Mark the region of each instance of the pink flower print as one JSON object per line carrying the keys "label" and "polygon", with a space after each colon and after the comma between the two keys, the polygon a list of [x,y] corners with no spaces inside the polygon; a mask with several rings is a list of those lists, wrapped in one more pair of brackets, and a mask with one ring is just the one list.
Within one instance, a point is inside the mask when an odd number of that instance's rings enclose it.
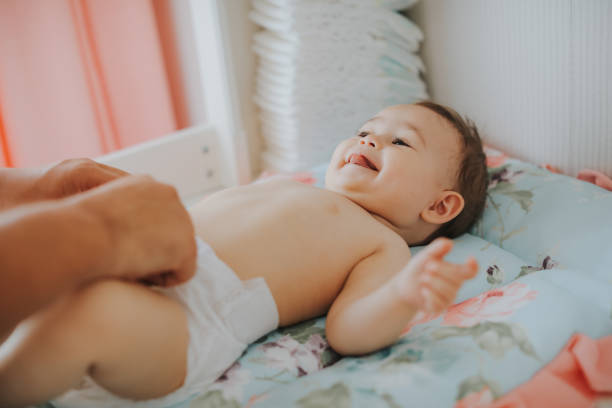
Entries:
{"label": "pink flower print", "polygon": [[242,368],[240,362],[236,362],[226,370],[206,391],[220,390],[223,394],[223,398],[229,401],[233,399],[241,403],[243,399],[243,389],[251,380],[251,376],[249,371]]}
{"label": "pink flower print", "polygon": [[244,408],[250,408],[255,404],[268,398],[268,393],[264,393],[259,395],[256,394],[251,396],[248,401]]}
{"label": "pink flower print", "polygon": [[400,335],[400,337],[405,335],[415,326],[421,324],[426,323],[439,317],[442,313],[442,312],[431,314],[426,313],[422,311],[419,311],[403,330]]}
{"label": "pink flower print", "polygon": [[500,183],[506,182],[509,183],[514,183],[519,176],[525,172],[522,170],[512,171],[506,166],[497,171],[490,174],[490,178],[489,182],[488,189],[492,189],[496,187]]}
{"label": "pink flower print", "polygon": [[302,344],[295,340],[289,336],[284,336],[275,342],[266,343],[261,346],[264,352],[265,362],[272,366],[286,370],[298,377],[318,371],[323,368],[321,362],[321,356],[328,345],[319,334],[312,334],[306,343]]}
{"label": "pink flower print", "polygon": [[536,298],[537,292],[529,289],[528,285],[519,282],[515,282],[504,287],[487,291],[478,296],[459,303],[450,307],[445,314],[443,320],[443,324],[464,327],[470,327],[484,320],[495,321],[502,320],[511,315],[517,310]]}
{"label": "pink flower print", "polygon": [[542,263],[542,267],[546,270],[554,268],[558,266],[559,264],[557,261],[553,260],[550,256],[546,256],[543,261]]}
{"label": "pink flower print", "polygon": [[504,271],[498,265],[494,264],[488,267],[486,272],[487,274],[486,278],[488,283],[492,285],[498,285],[502,283],[504,279]]}
{"label": "pink flower print", "polygon": [[552,269],[560,265],[559,263],[551,258],[550,256],[546,256],[543,260],[541,266],[522,266],[519,275],[514,279],[517,279],[528,274],[539,271]]}
{"label": "pink flower print", "polygon": [[325,350],[328,346],[328,343],[324,340],[322,336],[318,334],[312,334],[308,340],[305,345],[308,350],[312,353],[319,359]]}
{"label": "pink flower print", "polygon": [[547,163],[543,163],[545,164],[541,164],[540,166],[553,173],[560,174],[562,174],[562,171],[557,167]]}
{"label": "pink flower print", "polygon": [[484,387],[481,391],[477,392],[472,392],[468,394],[463,398],[455,403],[454,408],[484,408],[490,405],[494,401],[494,397],[492,392],[488,387]]}
{"label": "pink flower print", "polygon": [[492,156],[494,155],[488,156],[486,158],[486,166],[490,168],[494,168],[502,166],[506,161],[507,157],[506,155],[502,153],[503,154]]}

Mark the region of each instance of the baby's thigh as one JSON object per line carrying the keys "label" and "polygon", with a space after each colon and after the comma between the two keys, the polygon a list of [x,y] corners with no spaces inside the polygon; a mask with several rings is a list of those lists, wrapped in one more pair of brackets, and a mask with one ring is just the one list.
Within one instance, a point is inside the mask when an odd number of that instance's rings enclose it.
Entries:
{"label": "baby's thigh", "polygon": [[85,333],[89,342],[94,345],[89,373],[98,384],[115,394],[126,398],[145,399],[160,397],[180,387],[186,375],[189,335],[186,313],[178,302],[139,284],[116,281],[101,281],[87,287],[73,296],[71,310],[72,318]]}

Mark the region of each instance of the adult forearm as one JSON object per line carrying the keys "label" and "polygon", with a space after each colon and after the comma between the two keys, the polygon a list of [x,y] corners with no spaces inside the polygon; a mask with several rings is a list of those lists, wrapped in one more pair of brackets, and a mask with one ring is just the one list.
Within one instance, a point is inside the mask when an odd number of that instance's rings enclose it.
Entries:
{"label": "adult forearm", "polygon": [[409,305],[399,297],[392,283],[382,286],[368,295],[356,300],[349,306],[339,309],[337,313],[332,309],[328,315],[326,325],[326,333],[331,346],[340,353],[346,355],[358,355],[368,353],[395,343],[402,331],[416,314],[417,309]]}
{"label": "adult forearm", "polygon": [[96,278],[103,273],[110,251],[110,237],[103,224],[95,217],[78,206],[75,200],[66,199],[54,201],[45,201],[18,207],[0,213],[0,270],[2,274],[2,285],[5,289],[0,297],[0,310],[4,311],[0,316],[0,334],[31,313],[48,303],[60,294],[85,282]]}

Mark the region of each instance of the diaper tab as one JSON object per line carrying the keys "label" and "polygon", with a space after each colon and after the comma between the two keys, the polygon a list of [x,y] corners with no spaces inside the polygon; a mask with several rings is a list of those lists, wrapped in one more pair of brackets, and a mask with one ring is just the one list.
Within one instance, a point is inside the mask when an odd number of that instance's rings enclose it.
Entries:
{"label": "diaper tab", "polygon": [[232,297],[225,300],[220,308],[219,313],[229,329],[235,335],[236,339],[246,344],[250,344],[264,335],[274,330],[278,327],[279,319],[278,310],[274,299],[264,278],[259,277],[242,282],[243,284],[240,290],[232,293]]}

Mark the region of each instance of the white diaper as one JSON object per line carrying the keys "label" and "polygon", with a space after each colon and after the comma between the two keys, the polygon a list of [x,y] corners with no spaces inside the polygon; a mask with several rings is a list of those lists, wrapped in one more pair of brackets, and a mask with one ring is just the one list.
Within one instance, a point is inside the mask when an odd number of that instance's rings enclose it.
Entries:
{"label": "white diaper", "polygon": [[81,387],[67,392],[51,402],[58,408],[77,408],[145,407],[149,408],[166,407],[186,400],[193,395],[202,391],[215,380],[238,359],[249,344],[278,327],[278,311],[274,300],[268,287],[263,278],[257,278],[242,282],[231,269],[217,257],[212,248],[202,240],[196,237],[198,249],[197,262],[197,269],[194,277],[188,283],[172,288],[158,290],[183,304],[187,313],[190,338],[188,353],[187,374],[183,385],[177,390],[161,398],[142,401],[131,401],[117,397],[97,385],[94,381],[87,376]]}

